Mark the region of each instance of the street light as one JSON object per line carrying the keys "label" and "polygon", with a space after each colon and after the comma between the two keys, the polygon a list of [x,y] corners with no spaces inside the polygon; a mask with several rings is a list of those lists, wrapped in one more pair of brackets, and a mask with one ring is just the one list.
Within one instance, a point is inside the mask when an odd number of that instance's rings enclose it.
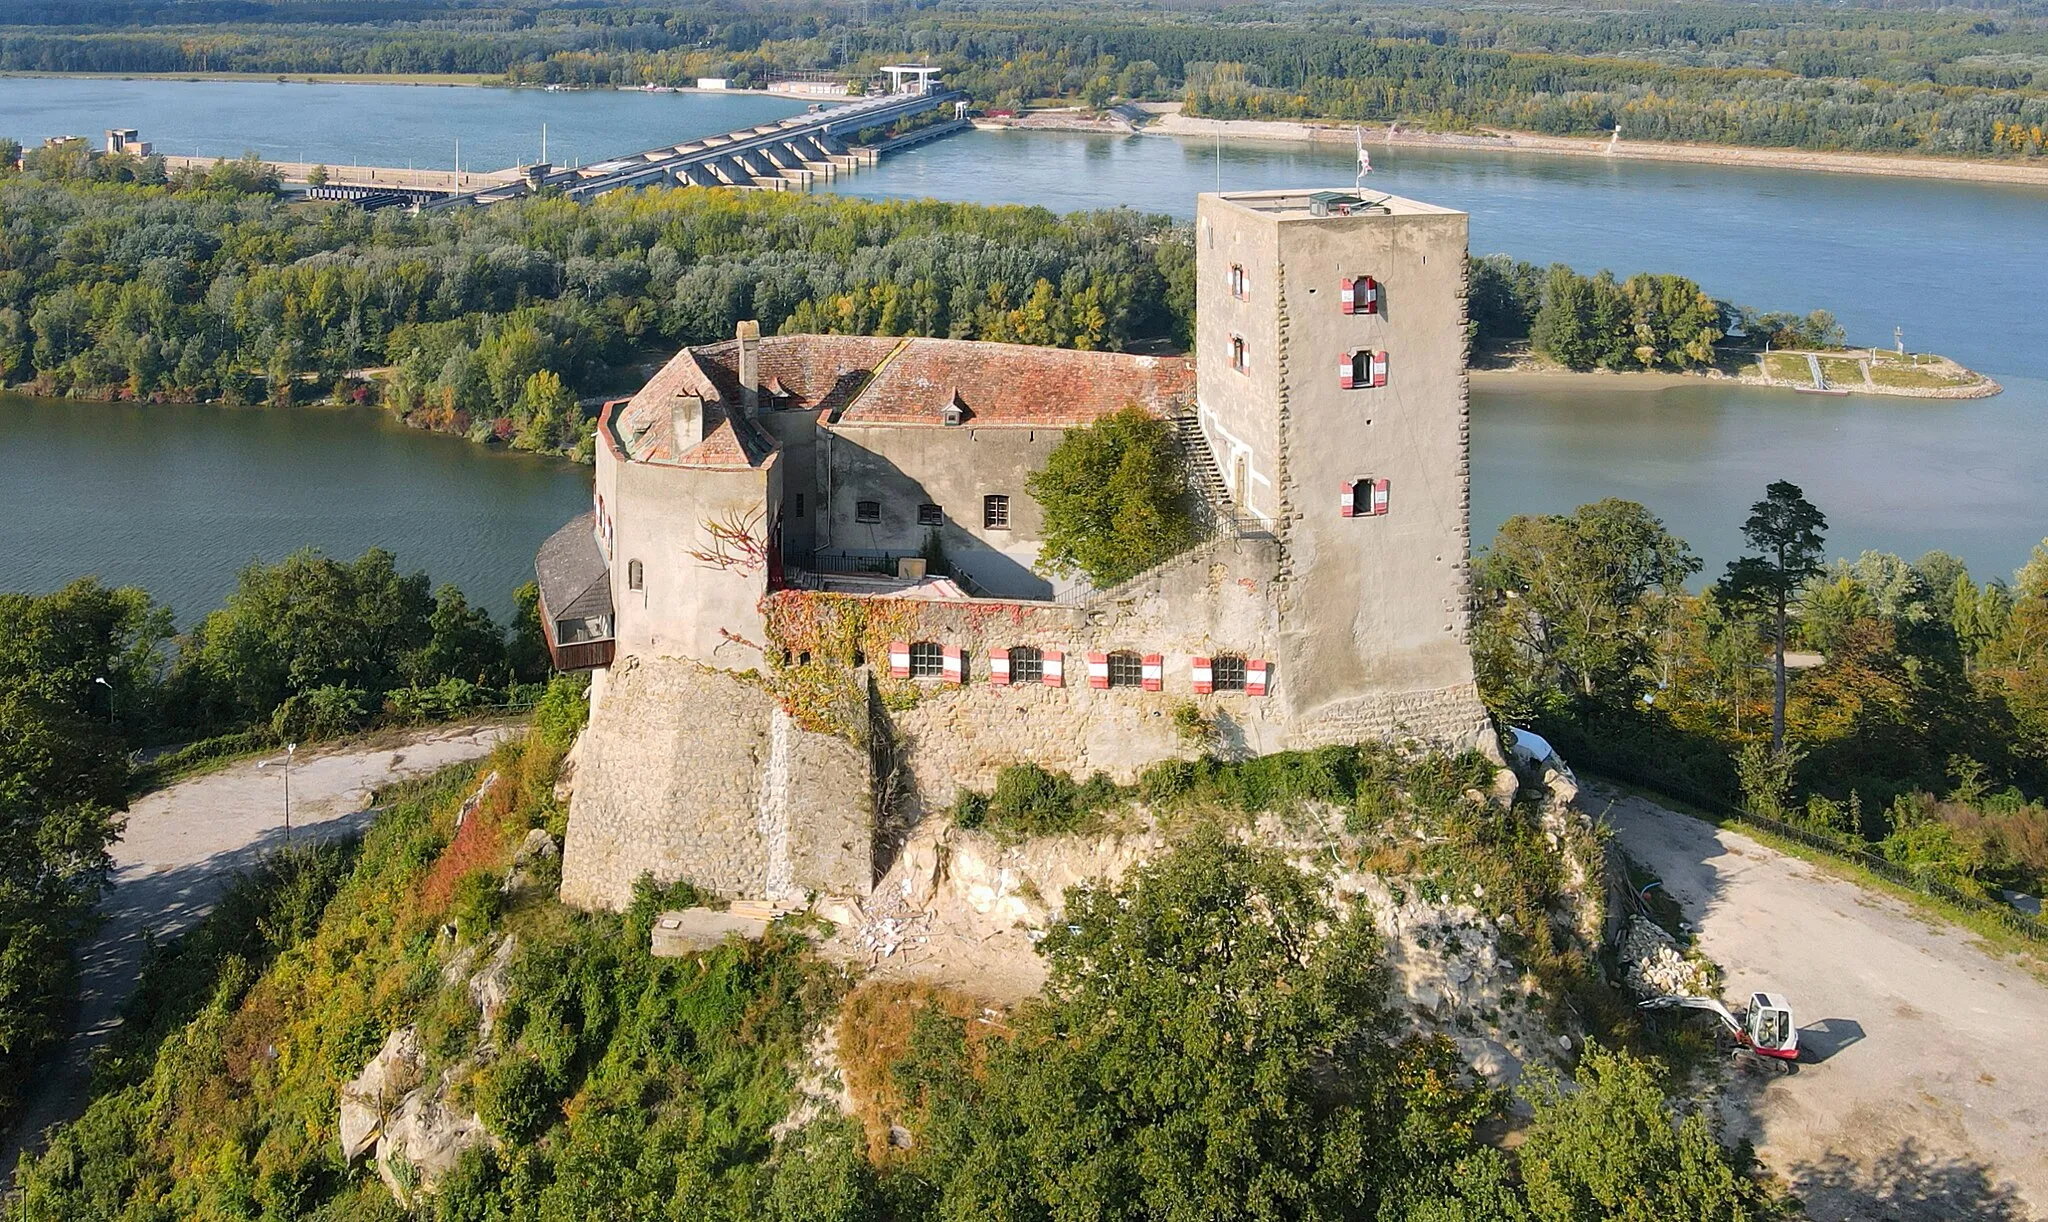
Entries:
{"label": "street light", "polygon": [[259,762],[255,767],[259,770],[264,770],[274,764],[282,763],[284,779],[284,829],[285,839],[289,844],[291,833],[290,810],[290,771],[296,749],[296,743],[287,743],[286,748],[286,755],[282,761],[272,760]]}
{"label": "street light", "polygon": [[92,683],[105,687],[109,694],[109,724],[111,728],[115,723],[115,694],[113,686],[106,677],[95,677]]}

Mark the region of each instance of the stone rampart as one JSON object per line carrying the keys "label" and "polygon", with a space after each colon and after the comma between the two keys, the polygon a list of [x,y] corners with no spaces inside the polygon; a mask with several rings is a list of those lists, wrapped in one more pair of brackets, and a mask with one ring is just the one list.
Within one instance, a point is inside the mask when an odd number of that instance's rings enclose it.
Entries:
{"label": "stone rampart", "polygon": [[628,656],[615,663],[581,744],[564,853],[562,899],[579,907],[620,909],[629,903],[635,880],[650,872],[659,883],[685,879],[719,894],[759,898],[796,898],[811,890],[842,895],[864,893],[873,881],[872,809],[867,756],[849,742],[797,728],[759,685],[683,660]]}

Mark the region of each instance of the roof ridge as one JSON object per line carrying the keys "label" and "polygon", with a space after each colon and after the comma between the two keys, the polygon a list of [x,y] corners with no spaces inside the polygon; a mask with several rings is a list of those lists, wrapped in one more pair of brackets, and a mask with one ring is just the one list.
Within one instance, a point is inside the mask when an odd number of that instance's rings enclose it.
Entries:
{"label": "roof ridge", "polygon": [[917,337],[906,336],[872,369],[866,372],[860,388],[833,412],[829,423],[837,423],[845,414],[856,406],[881,377],[883,373],[893,361],[910,347]]}

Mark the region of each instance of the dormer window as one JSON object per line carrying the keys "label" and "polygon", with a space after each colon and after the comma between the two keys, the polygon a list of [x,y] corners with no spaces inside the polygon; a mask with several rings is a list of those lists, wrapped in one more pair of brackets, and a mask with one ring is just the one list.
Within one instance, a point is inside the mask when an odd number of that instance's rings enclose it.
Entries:
{"label": "dormer window", "polygon": [[955,427],[963,424],[965,419],[971,414],[964,401],[956,390],[942,409],[942,421],[946,427]]}

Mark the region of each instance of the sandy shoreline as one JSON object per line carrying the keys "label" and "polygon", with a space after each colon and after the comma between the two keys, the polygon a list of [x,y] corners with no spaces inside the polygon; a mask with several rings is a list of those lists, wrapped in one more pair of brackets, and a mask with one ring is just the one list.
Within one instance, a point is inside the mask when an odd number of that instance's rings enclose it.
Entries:
{"label": "sandy shoreline", "polygon": [[[1582,371],[1520,364],[1467,370],[1471,387],[1501,389],[1541,382],[1563,387],[1596,385],[1643,392],[1698,386],[1726,385],[1783,391],[1789,396],[1802,393],[1797,386],[1756,375],[1731,376],[1724,372]],[[1996,381],[1980,374],[1980,383],[1942,391],[1880,386],[1855,386],[1847,388],[1848,397],[1873,396],[1951,402],[1995,396],[2003,391]]]}
{"label": "sandy shoreline", "polygon": [[1826,152],[1798,149],[1760,148],[1563,137],[1493,131],[1476,134],[1449,134],[1399,130],[1380,124],[1359,125],[1334,122],[1211,119],[1182,115],[1179,102],[1131,107],[1153,117],[1137,129],[1147,135],[1335,144],[1350,148],[1361,125],[1368,148],[1401,146],[1600,157],[1616,160],[1645,160],[1882,176],[1926,178],[2048,188],[2048,166],[1896,155]]}

